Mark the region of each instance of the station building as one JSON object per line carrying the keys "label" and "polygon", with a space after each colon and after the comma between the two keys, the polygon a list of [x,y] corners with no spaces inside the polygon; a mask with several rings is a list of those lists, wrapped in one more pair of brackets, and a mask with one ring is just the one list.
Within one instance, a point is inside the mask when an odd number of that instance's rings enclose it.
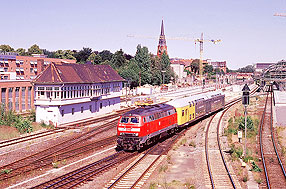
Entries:
{"label": "station building", "polygon": [[120,108],[120,97],[122,90],[122,83],[124,79],[118,75],[119,74],[108,65],[77,64],[73,63],[51,63],[33,82],[35,90],[35,98],[36,120],[38,122],[44,122],[47,124],[52,123],[56,126],[94,117],[94,116],[107,113]]}

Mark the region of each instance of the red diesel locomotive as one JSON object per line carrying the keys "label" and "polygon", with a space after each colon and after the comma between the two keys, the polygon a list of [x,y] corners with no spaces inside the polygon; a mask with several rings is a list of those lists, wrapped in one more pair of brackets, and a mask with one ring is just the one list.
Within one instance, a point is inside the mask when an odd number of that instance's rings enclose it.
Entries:
{"label": "red diesel locomotive", "polygon": [[170,133],[172,133],[176,130],[177,126],[177,116],[175,108],[173,106],[166,104],[158,104],[156,105],[142,107],[129,111],[122,115],[119,120],[117,130],[118,139],[117,140],[118,145],[118,149],[131,150],[138,150],[144,146],[156,141],[161,137]]}

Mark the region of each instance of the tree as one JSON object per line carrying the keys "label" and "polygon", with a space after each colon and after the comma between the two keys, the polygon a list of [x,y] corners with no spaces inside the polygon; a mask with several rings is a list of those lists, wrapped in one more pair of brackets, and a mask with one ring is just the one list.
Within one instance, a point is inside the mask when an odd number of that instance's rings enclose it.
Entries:
{"label": "tree", "polygon": [[162,69],[161,71],[164,73],[162,73],[164,78],[163,77],[164,82],[163,80],[164,83],[168,83],[170,82],[172,77],[174,78],[174,73],[170,66],[170,61],[169,56],[165,53],[167,52],[163,52],[163,53],[160,60],[161,65]]}
{"label": "tree", "polygon": [[43,52],[39,47],[39,46],[35,44],[33,45],[28,49],[28,53],[29,55],[36,54],[43,54]]}
{"label": "tree", "polygon": [[12,52],[15,50],[13,48],[8,45],[3,44],[5,45],[0,45],[0,51],[8,52]]}
{"label": "tree", "polygon": [[55,56],[55,52],[54,51],[50,51],[45,49],[42,49],[44,55],[47,55],[48,58],[57,58]]}
{"label": "tree", "polygon": [[138,44],[137,49],[134,59],[137,64],[138,65],[140,69],[141,79],[141,85],[147,84],[151,84],[151,81],[152,75],[150,71],[151,71],[151,59],[149,54],[148,49],[147,47],[141,47],[141,45],[139,45]]}
{"label": "tree", "polygon": [[155,85],[161,85],[162,83],[162,68],[159,57],[157,56],[152,56],[151,54],[151,68],[152,80],[152,84]]}
{"label": "tree", "polygon": [[93,52],[94,53],[90,53],[92,54],[88,57],[87,61],[89,61],[93,64],[96,64],[94,62],[97,55]]}
{"label": "tree", "polygon": [[197,59],[194,59],[196,60],[193,60],[190,66],[191,67],[191,71],[196,74],[197,73],[199,72],[199,61],[201,60]]}
{"label": "tree", "polygon": [[57,50],[54,54],[55,58],[66,59],[70,59],[75,60],[76,58],[74,56],[74,52],[70,50]]}
{"label": "tree", "polygon": [[134,58],[132,58],[127,65],[120,67],[119,72],[120,76],[127,80],[130,80],[131,82],[131,88],[135,87],[139,85],[139,74],[138,74],[140,71],[141,70]]}
{"label": "tree", "polygon": [[203,71],[204,69],[203,73],[205,74],[206,73],[212,73],[213,71],[213,66],[211,65],[205,64],[207,65],[205,65]]}
{"label": "tree", "polygon": [[23,48],[19,48],[15,51],[21,56],[26,56],[27,54],[26,50]]}
{"label": "tree", "polygon": [[78,52],[76,51],[74,51],[74,57],[76,58],[77,62],[81,63],[85,63],[89,57],[92,53],[92,49],[90,48],[86,48],[82,47],[84,48]]}
{"label": "tree", "polygon": [[240,67],[237,71],[241,73],[253,73],[255,70],[253,65],[248,65],[248,66],[241,68]]}
{"label": "tree", "polygon": [[221,69],[217,68],[216,67],[214,71],[215,73],[216,74],[221,74]]}
{"label": "tree", "polygon": [[110,51],[106,50],[104,50],[100,52],[97,54],[101,57],[101,61],[104,62],[107,60],[108,61],[110,61],[113,55]]}
{"label": "tree", "polygon": [[124,53],[121,48],[120,50],[115,52],[112,57],[110,61],[110,65],[116,70],[117,70],[121,67],[125,65],[127,62],[126,58],[125,58]]}

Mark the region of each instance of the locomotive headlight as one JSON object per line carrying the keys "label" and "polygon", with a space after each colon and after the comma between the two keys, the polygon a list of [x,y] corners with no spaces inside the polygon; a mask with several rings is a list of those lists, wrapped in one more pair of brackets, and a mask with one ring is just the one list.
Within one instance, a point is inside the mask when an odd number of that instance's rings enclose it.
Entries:
{"label": "locomotive headlight", "polygon": [[138,133],[135,133],[135,136],[138,136]]}

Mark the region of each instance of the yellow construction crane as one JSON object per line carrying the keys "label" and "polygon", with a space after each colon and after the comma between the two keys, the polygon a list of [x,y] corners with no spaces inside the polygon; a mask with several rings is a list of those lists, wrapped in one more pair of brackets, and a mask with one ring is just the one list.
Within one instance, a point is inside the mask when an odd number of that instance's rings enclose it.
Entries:
{"label": "yellow construction crane", "polygon": [[277,16],[286,17],[286,13],[276,13],[272,16]]}
{"label": "yellow construction crane", "polygon": [[204,40],[203,37],[203,33],[201,33],[201,37],[200,39],[196,39],[195,42],[195,43],[198,42],[200,43],[200,56],[199,69],[199,73],[200,79],[202,82],[203,67],[202,63],[203,59],[203,43],[207,41],[210,42],[214,43],[215,44],[221,41],[220,39],[216,40]]}
{"label": "yellow construction crane", "polygon": [[[211,42],[215,44],[221,41],[220,39],[216,40],[204,40],[203,37],[203,32],[200,39],[196,39],[183,37],[166,37],[167,40],[177,40],[190,41],[194,41],[196,45],[197,42],[201,43],[200,44],[200,55],[199,72],[200,79],[202,82],[203,64],[202,66],[203,56],[203,43],[206,42]],[[127,37],[136,38],[154,39],[157,39],[158,37],[151,36],[137,35],[127,35]]]}

